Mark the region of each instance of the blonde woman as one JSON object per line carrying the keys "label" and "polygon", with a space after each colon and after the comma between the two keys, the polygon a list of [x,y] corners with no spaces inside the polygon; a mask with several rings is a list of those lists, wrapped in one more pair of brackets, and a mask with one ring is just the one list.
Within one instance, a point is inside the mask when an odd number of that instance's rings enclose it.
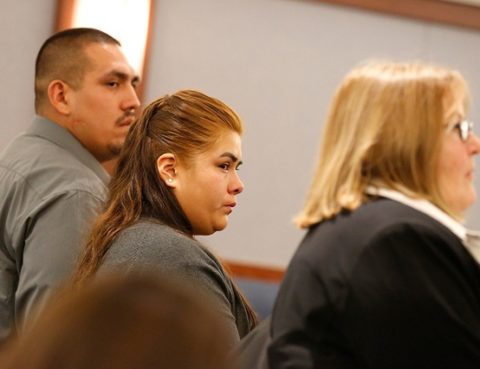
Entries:
{"label": "blonde woman", "polygon": [[296,219],[297,225],[309,231],[292,259],[279,293],[272,319],[272,342],[268,350],[270,368],[402,368],[480,368],[480,269],[473,249],[467,245],[467,231],[461,223],[464,213],[477,199],[473,185],[474,156],[479,152],[480,142],[467,118],[469,95],[466,82],[458,72],[440,67],[418,63],[368,63],[346,75],[333,99],[327,119],[315,175],[304,207]]}

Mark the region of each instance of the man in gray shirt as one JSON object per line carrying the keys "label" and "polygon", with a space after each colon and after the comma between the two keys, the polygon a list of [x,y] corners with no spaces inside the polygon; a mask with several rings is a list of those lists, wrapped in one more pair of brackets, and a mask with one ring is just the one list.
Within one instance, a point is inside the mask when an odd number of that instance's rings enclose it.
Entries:
{"label": "man in gray shirt", "polygon": [[134,121],[139,102],[136,92],[138,78],[121,50],[119,42],[107,34],[94,29],[78,28],[57,33],[45,41],[37,56],[35,75],[35,104],[36,116],[27,131],[12,141],[0,155],[0,341],[16,330],[39,308],[50,290],[56,287],[69,276],[90,226],[105,197],[109,176],[102,165],[118,156],[129,127]]}

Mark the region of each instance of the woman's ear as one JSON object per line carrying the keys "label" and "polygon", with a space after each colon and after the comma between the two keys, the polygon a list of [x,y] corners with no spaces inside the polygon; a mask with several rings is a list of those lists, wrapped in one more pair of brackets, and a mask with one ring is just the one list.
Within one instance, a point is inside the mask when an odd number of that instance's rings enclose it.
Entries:
{"label": "woman's ear", "polygon": [[68,103],[68,97],[67,97],[69,90],[69,86],[64,82],[60,80],[54,80],[49,83],[47,88],[47,92],[49,101],[51,105],[55,110],[61,114],[66,115],[70,114],[70,107]]}
{"label": "woman's ear", "polygon": [[176,186],[176,171],[177,161],[175,155],[171,153],[165,153],[158,157],[157,162],[157,169],[161,179],[168,187],[175,188]]}

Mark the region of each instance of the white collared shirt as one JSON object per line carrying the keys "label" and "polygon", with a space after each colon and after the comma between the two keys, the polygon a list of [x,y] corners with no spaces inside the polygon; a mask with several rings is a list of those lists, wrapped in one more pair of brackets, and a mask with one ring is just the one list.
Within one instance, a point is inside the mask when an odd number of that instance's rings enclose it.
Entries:
{"label": "white collared shirt", "polygon": [[460,239],[466,248],[476,260],[476,261],[480,263],[480,231],[475,231],[467,230],[462,224],[455,220],[439,208],[428,201],[423,199],[417,199],[411,198],[398,191],[390,189],[378,187],[368,186],[365,191],[367,194],[381,196],[401,203],[417,210],[433,218],[446,227]]}

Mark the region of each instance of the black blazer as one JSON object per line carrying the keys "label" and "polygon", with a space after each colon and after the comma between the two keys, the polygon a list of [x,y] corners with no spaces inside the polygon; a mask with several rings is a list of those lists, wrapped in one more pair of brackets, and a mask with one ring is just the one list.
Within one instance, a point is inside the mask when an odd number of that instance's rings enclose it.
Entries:
{"label": "black blazer", "polygon": [[271,333],[272,341],[268,349],[270,369],[317,368],[380,368],[384,369],[435,368],[480,368],[480,267],[458,239],[448,228],[421,212],[389,199],[379,198],[362,206],[353,212],[343,212],[333,219],[321,223],[311,228],[299,247],[290,264],[279,292],[273,313]]}

